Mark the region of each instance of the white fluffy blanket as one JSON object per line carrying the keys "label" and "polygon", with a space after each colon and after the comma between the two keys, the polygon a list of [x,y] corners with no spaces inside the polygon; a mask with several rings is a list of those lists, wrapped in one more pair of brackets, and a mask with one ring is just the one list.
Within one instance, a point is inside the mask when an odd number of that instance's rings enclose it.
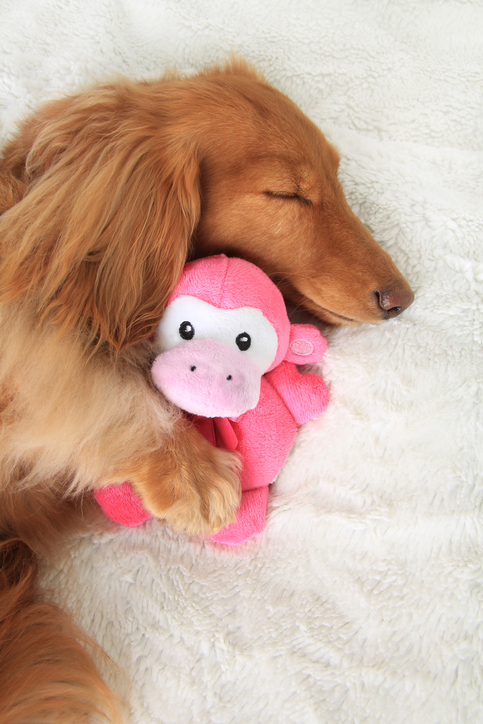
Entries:
{"label": "white fluffy blanket", "polygon": [[0,106],[2,135],[10,133],[16,120],[42,100],[114,73],[147,77],[173,66],[187,71],[225,57],[232,49],[258,64],[272,83],[291,96],[336,144],[342,155],[340,177],[350,203],[407,276],[417,296],[414,305],[401,317],[381,325],[332,330],[321,371],[332,392],[327,413],[302,428],[290,458],[272,489],[266,533],[235,551],[175,535],[155,521],[135,530],[107,528],[75,542],[68,557],[45,575],[57,598],[71,609],[79,623],[105,647],[126,677],[115,685],[130,699],[132,724],[316,724],[320,723],[449,724],[483,722],[482,421],[483,331],[483,4],[454,0],[239,0],[3,0],[0,6]]}

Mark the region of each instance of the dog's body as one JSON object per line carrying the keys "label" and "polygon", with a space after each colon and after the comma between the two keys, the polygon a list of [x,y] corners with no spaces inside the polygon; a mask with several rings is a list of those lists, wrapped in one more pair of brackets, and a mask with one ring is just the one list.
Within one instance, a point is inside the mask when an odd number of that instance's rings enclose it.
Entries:
{"label": "dog's body", "polygon": [[[212,532],[233,519],[239,501],[238,460],[230,453],[212,448],[150,385],[147,372],[154,353],[149,339],[188,257],[223,252],[253,261],[276,280],[286,297],[331,323],[377,322],[395,315],[412,302],[412,291],[393,263],[350,210],[337,179],[338,154],[296,106],[239,61],[224,68],[211,70],[188,79],[173,77],[150,83],[115,82],[47,105],[31,118],[4,150],[0,172],[0,377],[2,428],[0,440],[0,531],[3,561],[0,597],[0,706],[7,723],[80,721],[79,712],[115,708],[91,661],[55,607],[39,602],[32,549],[42,552],[72,526],[81,493],[111,481],[130,479],[148,510],[189,534]],[[46,634],[50,631],[57,633],[52,645]]]}

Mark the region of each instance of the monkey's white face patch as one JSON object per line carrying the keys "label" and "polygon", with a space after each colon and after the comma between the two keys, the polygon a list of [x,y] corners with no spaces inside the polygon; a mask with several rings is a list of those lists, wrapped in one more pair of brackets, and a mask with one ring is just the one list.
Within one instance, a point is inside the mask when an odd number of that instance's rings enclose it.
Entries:
{"label": "monkey's white face patch", "polygon": [[167,307],[155,335],[155,342],[158,347],[158,352],[165,352],[186,341],[195,340],[213,340],[238,350],[251,359],[260,368],[260,374],[264,374],[270,367],[277,353],[278,341],[275,329],[259,309],[244,307],[236,309],[220,309],[193,296],[179,296]]}

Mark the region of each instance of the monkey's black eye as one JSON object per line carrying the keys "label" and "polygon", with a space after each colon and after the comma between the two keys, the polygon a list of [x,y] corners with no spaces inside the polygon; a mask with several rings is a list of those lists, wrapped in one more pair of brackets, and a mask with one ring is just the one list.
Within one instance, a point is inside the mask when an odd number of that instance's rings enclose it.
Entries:
{"label": "monkey's black eye", "polygon": [[194,337],[195,331],[193,325],[189,321],[185,321],[180,324],[179,331],[180,337],[185,340],[190,340]]}
{"label": "monkey's black eye", "polygon": [[251,345],[251,338],[249,334],[245,332],[239,334],[236,339],[236,343],[238,347],[241,351],[245,351],[248,350]]}

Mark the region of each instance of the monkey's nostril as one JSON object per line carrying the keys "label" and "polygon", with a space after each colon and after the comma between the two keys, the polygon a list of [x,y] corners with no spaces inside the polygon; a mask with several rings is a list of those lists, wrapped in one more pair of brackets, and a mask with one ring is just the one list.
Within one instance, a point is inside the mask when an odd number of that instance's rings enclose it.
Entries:
{"label": "monkey's nostril", "polygon": [[229,381],[233,380],[232,379],[232,375],[228,375],[226,379]]}
{"label": "monkey's nostril", "polygon": [[190,367],[190,369],[192,372],[196,370],[196,365],[195,367],[194,365]]}

